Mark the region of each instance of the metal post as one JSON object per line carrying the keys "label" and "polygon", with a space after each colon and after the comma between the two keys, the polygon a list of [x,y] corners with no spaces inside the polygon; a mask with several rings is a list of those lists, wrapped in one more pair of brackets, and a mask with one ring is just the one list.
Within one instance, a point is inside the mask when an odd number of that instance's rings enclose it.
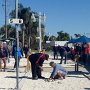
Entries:
{"label": "metal post", "polygon": [[31,40],[29,35],[29,49],[31,49]]}
{"label": "metal post", "polygon": [[7,40],[7,5],[6,2],[7,4],[6,0],[5,1],[5,37]]}
{"label": "metal post", "polygon": [[23,40],[23,47],[24,47],[25,35],[25,25],[23,23],[23,29],[22,27],[23,31],[23,38],[22,36]]}
{"label": "metal post", "polygon": [[[16,72],[16,86],[17,90],[19,90],[19,80],[18,67],[18,54],[19,42],[19,34],[17,29],[17,25],[15,25],[16,27],[16,34],[17,46],[17,51],[16,49],[17,53],[17,59]],[[16,16],[16,20],[18,17],[18,0],[15,0],[15,4]]]}
{"label": "metal post", "polygon": [[42,42],[41,29],[41,12],[39,12],[39,53],[41,51],[42,47]]}
{"label": "metal post", "polygon": [[24,28],[23,31],[23,48],[24,46],[24,35],[25,37],[24,32]]}

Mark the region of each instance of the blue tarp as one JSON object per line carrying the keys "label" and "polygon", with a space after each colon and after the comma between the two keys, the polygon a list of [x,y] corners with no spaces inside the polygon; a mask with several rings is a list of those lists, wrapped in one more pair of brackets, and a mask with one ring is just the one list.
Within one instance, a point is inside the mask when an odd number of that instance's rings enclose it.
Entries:
{"label": "blue tarp", "polygon": [[72,39],[67,42],[68,43],[76,43],[76,39]]}
{"label": "blue tarp", "polygon": [[74,41],[77,43],[89,43],[90,41],[90,39],[89,38],[85,36],[82,36]]}
{"label": "blue tarp", "polygon": [[72,39],[66,43],[89,43],[90,42],[90,38],[87,37],[83,35],[84,36],[79,37],[81,38],[76,39]]}

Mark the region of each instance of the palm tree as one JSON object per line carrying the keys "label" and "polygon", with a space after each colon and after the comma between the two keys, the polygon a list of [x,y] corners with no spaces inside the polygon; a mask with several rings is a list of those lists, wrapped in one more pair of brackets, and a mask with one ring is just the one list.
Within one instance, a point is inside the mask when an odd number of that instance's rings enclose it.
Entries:
{"label": "palm tree", "polygon": [[50,37],[50,41],[56,41],[56,37],[53,35],[51,36]]}
{"label": "palm tree", "polygon": [[[26,7],[24,7],[20,4],[19,3],[19,8],[18,17],[21,19],[23,19],[23,24],[21,26],[21,31],[23,35],[22,37],[23,37],[21,41],[23,41],[23,46],[24,44],[24,40],[27,44],[28,42],[29,47],[30,46],[34,46],[36,42],[37,33],[38,21],[38,19],[39,18],[38,15],[39,17],[38,13],[37,12],[33,12],[31,9],[30,7],[24,8]],[[10,14],[10,16],[11,18],[15,17],[15,10],[12,10]],[[32,15],[32,13],[34,13],[35,17],[37,20],[36,22],[33,22],[31,17]],[[44,34],[44,28],[43,30],[44,26],[43,24],[41,25],[42,31],[43,36]],[[24,37],[25,37],[25,38],[24,39]],[[32,47],[30,47],[30,48],[31,48]]]}

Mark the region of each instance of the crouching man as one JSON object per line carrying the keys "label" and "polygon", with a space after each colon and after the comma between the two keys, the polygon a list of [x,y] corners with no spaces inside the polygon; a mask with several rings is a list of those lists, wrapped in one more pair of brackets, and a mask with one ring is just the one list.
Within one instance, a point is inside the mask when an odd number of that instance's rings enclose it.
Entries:
{"label": "crouching man", "polygon": [[32,54],[29,56],[29,60],[31,63],[31,67],[32,75],[32,79],[36,80],[37,79],[39,78],[44,79],[44,77],[42,77],[41,72],[42,70],[43,72],[43,68],[42,68],[44,60],[48,60],[49,56],[48,54],[42,53],[34,53],[36,54]]}
{"label": "crouching man", "polygon": [[65,77],[67,74],[67,73],[66,69],[59,64],[53,63],[55,62],[50,62],[50,66],[53,67],[53,70],[51,74],[49,79],[65,79]]}

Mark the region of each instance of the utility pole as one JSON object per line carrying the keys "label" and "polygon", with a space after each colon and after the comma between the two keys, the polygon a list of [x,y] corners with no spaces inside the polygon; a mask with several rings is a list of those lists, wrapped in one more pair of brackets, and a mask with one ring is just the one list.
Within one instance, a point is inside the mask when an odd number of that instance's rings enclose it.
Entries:
{"label": "utility pole", "polygon": [[5,0],[5,37],[7,40],[7,0]]}
{"label": "utility pole", "polygon": [[41,27],[42,19],[45,23],[45,14],[42,15],[40,11],[39,13],[39,25],[38,30],[39,28],[38,32],[39,30],[39,52],[41,52],[42,48],[42,34]]}
{"label": "utility pole", "polygon": [[42,41],[41,28],[41,21],[42,15],[41,17],[41,12],[39,12],[39,52],[41,52],[42,48]]}

